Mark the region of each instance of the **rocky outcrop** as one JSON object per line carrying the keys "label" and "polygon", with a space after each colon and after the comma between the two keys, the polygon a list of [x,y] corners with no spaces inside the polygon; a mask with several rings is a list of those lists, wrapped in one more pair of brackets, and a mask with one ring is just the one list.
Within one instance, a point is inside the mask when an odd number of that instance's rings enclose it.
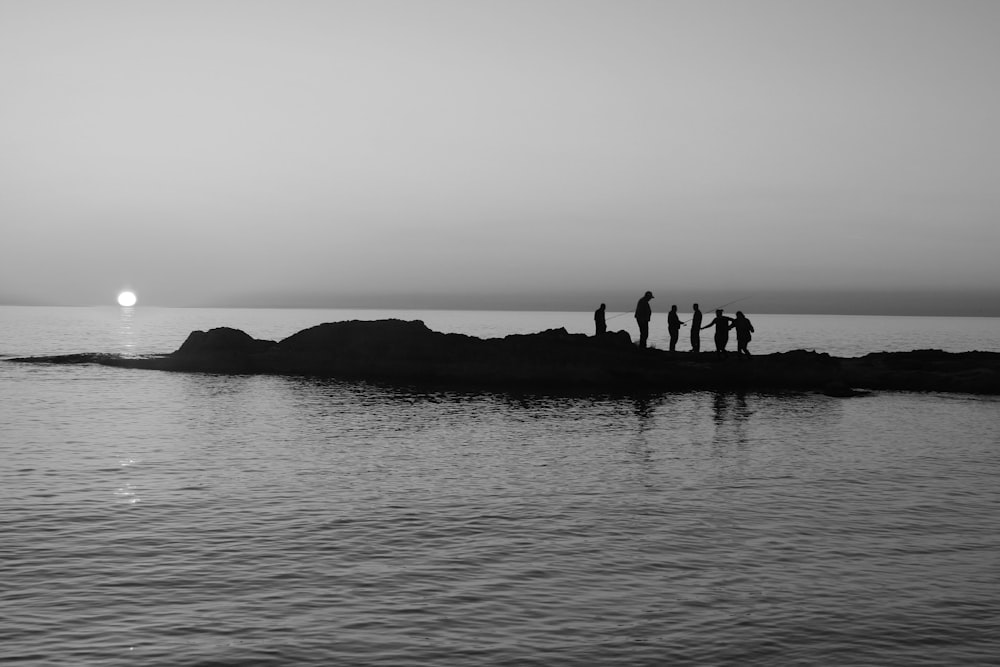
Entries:
{"label": "rocky outcrop", "polygon": [[431,331],[420,321],[382,320],[325,323],[299,332],[279,342],[255,339],[240,330],[224,328],[193,332],[175,353],[139,358],[101,354],[21,359],[15,361],[55,363],[91,363],[154,370],[254,374],[295,374],[402,383],[493,388],[555,389],[560,391],[627,390],[683,391],[688,390],[811,390],[835,396],[857,395],[860,390],[882,389],[1000,394],[1000,354],[988,352],[948,353],[936,350],[871,354],[858,358],[835,358],[827,354],[800,350],[742,358],[733,353],[722,359],[713,352],[696,354],[637,349],[627,332],[615,332],[599,337],[568,333],[563,329],[491,339]]}
{"label": "rocky outcrop", "polygon": [[891,353],[887,352],[871,353],[860,358],[845,360],[844,367],[848,377],[854,380],[856,386],[878,389],[903,389],[917,391],[935,391],[983,394],[1000,394],[1000,353],[978,351],[950,353],[939,350],[915,350],[917,351]]}

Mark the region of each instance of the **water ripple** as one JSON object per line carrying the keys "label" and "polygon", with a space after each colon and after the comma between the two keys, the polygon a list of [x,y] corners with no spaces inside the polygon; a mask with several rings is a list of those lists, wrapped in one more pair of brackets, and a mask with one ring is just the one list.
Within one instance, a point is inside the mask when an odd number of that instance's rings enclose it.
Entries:
{"label": "water ripple", "polygon": [[[1000,648],[994,636],[1000,589],[997,530],[995,399],[943,402],[932,396],[884,395],[846,402],[824,397],[702,394],[568,399],[413,392],[306,379],[123,374],[84,368],[74,370],[87,392],[46,385],[45,393],[6,395],[15,410],[4,431],[0,526],[0,598],[5,624],[0,656],[8,664],[512,664],[990,664]],[[17,417],[26,403],[45,403],[52,422]]]}

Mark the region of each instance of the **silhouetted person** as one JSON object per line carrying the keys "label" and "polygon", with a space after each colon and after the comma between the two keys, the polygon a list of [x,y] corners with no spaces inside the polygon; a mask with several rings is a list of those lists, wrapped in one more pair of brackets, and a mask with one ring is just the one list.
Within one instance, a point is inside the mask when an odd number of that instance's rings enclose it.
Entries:
{"label": "silhouetted person", "polygon": [[700,333],[703,313],[699,310],[699,304],[695,303],[693,306],[693,313],[691,321],[690,341],[691,339],[692,352],[697,353],[700,351]]}
{"label": "silhouetted person", "polygon": [[735,319],[732,326],[736,331],[738,353],[749,356],[748,345],[752,337],[751,335],[754,331],[754,327],[748,318],[746,318],[742,311],[737,311]]}
{"label": "silhouetted person", "polygon": [[649,323],[652,313],[649,301],[654,298],[650,291],[646,291],[643,297],[638,301],[635,313],[635,318],[638,324],[640,333],[639,348],[645,348],[647,343],[649,330]]}
{"label": "silhouetted person", "polygon": [[677,305],[672,305],[668,315],[669,350],[672,352],[676,351],[676,344],[679,337],[679,331],[682,324],[677,313]]}
{"label": "silhouetted person", "polygon": [[728,333],[730,328],[732,328],[733,319],[723,315],[723,309],[717,309],[715,317],[713,321],[701,328],[715,327],[715,338],[716,352],[722,356],[726,356],[726,348],[728,341]]}
{"label": "silhouetted person", "polygon": [[595,330],[595,335],[600,336],[607,332],[605,315],[606,309],[606,303],[601,303],[599,308],[594,312]]}

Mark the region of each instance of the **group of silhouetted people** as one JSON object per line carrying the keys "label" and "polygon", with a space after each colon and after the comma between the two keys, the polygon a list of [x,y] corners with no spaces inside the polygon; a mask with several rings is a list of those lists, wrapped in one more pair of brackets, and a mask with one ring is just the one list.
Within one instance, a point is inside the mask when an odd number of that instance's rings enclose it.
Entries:
{"label": "group of silhouetted people", "polygon": [[[714,326],[715,330],[714,338],[717,355],[726,356],[730,330],[735,328],[737,341],[737,350],[740,355],[750,356],[748,346],[755,328],[742,311],[737,311],[735,318],[731,318],[723,314],[723,308],[716,309],[714,319],[702,327],[702,313],[697,302],[693,306],[690,335],[691,351],[697,354],[700,350],[700,331]],[[638,325],[640,334],[638,344],[640,348],[646,348],[649,334],[649,325],[652,315],[651,301],[654,297],[650,291],[646,291],[637,304],[634,315]],[[676,305],[672,305],[668,317],[669,350],[675,353],[681,327],[689,324],[680,320]],[[600,336],[606,333],[606,305],[602,302],[594,314],[596,335]]]}

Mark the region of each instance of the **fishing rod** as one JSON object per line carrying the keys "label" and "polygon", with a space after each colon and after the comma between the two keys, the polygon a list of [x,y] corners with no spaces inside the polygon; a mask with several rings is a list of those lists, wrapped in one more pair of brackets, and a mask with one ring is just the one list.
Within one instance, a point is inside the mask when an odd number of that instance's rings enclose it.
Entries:
{"label": "fishing rod", "polygon": [[712,308],[709,310],[714,310],[723,309],[727,306],[752,298],[752,297],[748,296],[746,297],[740,298]]}
{"label": "fishing rod", "polygon": [[[733,304],[741,302],[752,298],[751,296],[747,296],[727,302],[718,306],[714,306],[707,310],[712,311],[722,309]],[[606,317],[605,322],[627,315],[632,314],[631,311],[625,311],[609,317]],[[681,321],[681,326],[688,324],[690,320]]]}
{"label": "fishing rod", "polygon": [[[718,306],[714,306],[706,311],[702,311],[703,313],[721,309],[723,309],[727,306],[747,300],[753,297],[747,296],[739,299],[733,300],[729,302],[722,304]],[[680,323],[683,325],[689,324],[690,320],[684,321]]]}

